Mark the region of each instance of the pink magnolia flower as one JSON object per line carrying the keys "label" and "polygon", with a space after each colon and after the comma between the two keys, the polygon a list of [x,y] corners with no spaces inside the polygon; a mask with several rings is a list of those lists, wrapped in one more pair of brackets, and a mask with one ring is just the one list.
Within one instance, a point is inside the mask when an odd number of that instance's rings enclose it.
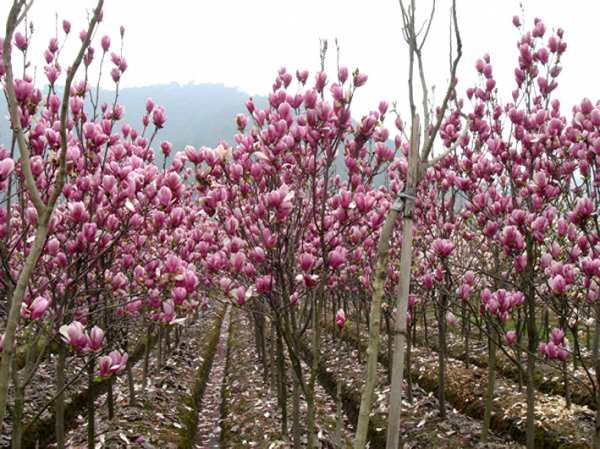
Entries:
{"label": "pink magnolia flower", "polygon": [[331,269],[335,270],[342,266],[347,260],[347,251],[344,247],[338,246],[333,250],[329,252],[328,257],[328,264]]}
{"label": "pink magnolia flower", "polygon": [[104,340],[104,331],[100,328],[98,326],[94,326],[90,331],[89,340],[89,349],[92,351],[96,351],[101,348]]}
{"label": "pink magnolia flower", "polygon": [[10,174],[14,169],[14,163],[13,159],[9,158],[6,158],[0,161],[0,180],[7,179]]}
{"label": "pink magnolia flower", "polygon": [[336,323],[339,329],[345,328],[344,327],[346,323],[346,316],[344,310],[340,308],[336,313],[335,318]]}
{"label": "pink magnolia flower", "polygon": [[272,277],[269,275],[263,275],[265,276],[260,276],[256,281],[256,289],[257,293],[263,294],[268,293],[271,289],[272,281]]}
{"label": "pink magnolia flower", "polygon": [[508,346],[513,346],[516,342],[517,338],[517,334],[515,330],[511,330],[507,332],[505,336],[505,341]]}
{"label": "pink magnolia flower", "polygon": [[106,35],[102,37],[101,42],[101,46],[104,52],[106,52],[109,50],[111,42],[110,37],[107,35]]}
{"label": "pink magnolia flower", "polygon": [[74,349],[79,352],[86,348],[88,344],[88,337],[85,332],[85,329],[82,323],[78,321],[74,321],[68,325],[64,325],[60,327],[59,332],[61,335],[63,340],[68,344]]}
{"label": "pink magnolia flower", "polygon": [[162,186],[159,191],[158,194],[158,198],[161,205],[166,207],[167,206],[171,203],[172,197],[172,192],[170,188],[166,186]]}
{"label": "pink magnolia flower", "polygon": [[19,50],[23,51],[27,49],[28,45],[27,39],[26,38],[21,32],[17,31],[14,37],[15,41],[15,45]]}
{"label": "pink magnolia flower", "polygon": [[159,106],[154,109],[152,115],[152,119],[154,124],[158,129],[163,128],[166,122],[166,114],[165,109]]}
{"label": "pink magnolia flower", "polygon": [[516,226],[510,225],[504,228],[501,234],[500,239],[505,249],[510,250],[522,250],[525,246],[525,242],[522,235],[519,231]]}
{"label": "pink magnolia flower", "polygon": [[183,304],[184,301],[187,296],[187,290],[183,287],[176,287],[173,291],[173,292],[172,296],[175,304],[179,305]]}
{"label": "pink magnolia flower", "polygon": [[565,293],[566,289],[566,281],[564,277],[562,275],[558,274],[550,279],[548,282],[551,289],[553,293],[560,295]]}
{"label": "pink magnolia flower", "polygon": [[33,322],[38,319],[43,315],[50,305],[51,301],[45,297],[39,296],[34,299],[29,308],[30,310],[30,318]]}
{"label": "pink magnolia flower", "polygon": [[236,300],[237,304],[241,306],[245,304],[246,302],[246,292],[245,287],[241,286],[237,288],[232,290],[232,294],[233,296]]}
{"label": "pink magnolia flower", "polygon": [[302,253],[299,258],[300,266],[302,270],[302,271],[306,272],[310,271],[313,267],[316,260],[314,256],[312,254],[308,253]]}
{"label": "pink magnolia flower", "polygon": [[432,249],[435,255],[442,258],[446,258],[450,255],[454,248],[454,243],[449,240],[445,239],[440,239],[438,238],[433,241],[432,245]]}
{"label": "pink magnolia flower", "polygon": [[80,201],[80,202],[69,203],[68,208],[70,213],[70,217],[74,222],[83,223],[89,220],[89,215],[85,207],[84,203]]}
{"label": "pink magnolia flower", "polygon": [[98,375],[101,377],[109,377],[114,374],[119,374],[126,368],[128,359],[128,354],[115,350],[110,353],[106,356],[103,356],[98,359]]}

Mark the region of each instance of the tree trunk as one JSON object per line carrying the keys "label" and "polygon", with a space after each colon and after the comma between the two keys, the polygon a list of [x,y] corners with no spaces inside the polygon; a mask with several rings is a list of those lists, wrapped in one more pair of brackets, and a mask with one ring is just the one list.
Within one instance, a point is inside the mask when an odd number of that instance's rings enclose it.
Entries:
{"label": "tree trunk", "polygon": [[299,381],[293,369],[291,375],[293,383],[292,411],[292,431],[293,449],[300,449],[302,441],[301,438],[300,413],[300,388]]}
{"label": "tree trunk", "polygon": [[[392,368],[392,379],[390,395],[386,449],[397,449],[399,445],[401,404],[402,400],[402,389],[406,340],[408,298],[410,290],[410,280],[412,261],[413,227],[412,210],[414,206],[414,199],[405,197],[404,203],[402,237],[401,258],[399,270],[400,281],[397,287],[397,300],[395,305],[394,334],[394,350]],[[411,142],[408,165],[407,190],[410,196],[415,194],[417,182],[417,170],[420,128],[419,118],[417,114],[414,119],[411,134]]]}
{"label": "tree trunk", "polygon": [[389,209],[379,240],[376,267],[373,279],[373,290],[370,313],[367,353],[367,364],[366,381],[362,393],[354,445],[354,449],[365,449],[373,395],[377,379],[377,367],[380,342],[381,303],[384,293],[384,287],[386,279],[386,272],[389,255],[389,246],[398,212],[394,209]]}
{"label": "tree trunk", "polygon": [[446,419],[446,414],[445,382],[446,364],[446,339],[447,325],[446,314],[448,299],[446,291],[442,291],[440,297],[438,324],[438,390],[439,414],[441,419]]}
{"label": "tree trunk", "polygon": [[[312,360],[307,391],[306,397],[307,403],[307,417],[308,449],[315,449],[317,446],[315,431],[315,417],[316,413],[315,394],[315,386],[317,373],[320,360],[320,307],[319,294],[314,298],[312,324],[313,328],[312,339]],[[319,293],[323,293],[320,286]]]}
{"label": "tree trunk", "polygon": [[59,348],[56,367],[56,391],[57,393],[55,403],[55,431],[56,435],[57,449],[65,449],[65,429],[64,420],[65,400],[65,396],[64,392],[65,384],[66,348],[63,342],[59,343]]}
{"label": "tree trunk", "polygon": [[287,414],[287,377],[285,367],[285,357],[281,332],[277,331],[277,361],[278,383],[278,400],[281,413],[281,432],[284,437],[288,435]]}
{"label": "tree trunk", "polygon": [[145,392],[147,386],[148,380],[149,369],[150,345],[149,343],[151,339],[151,326],[149,325],[147,329],[146,338],[146,342],[144,356],[143,366],[142,381],[142,392]]}
{"label": "tree trunk", "polygon": [[19,377],[17,364],[16,362],[16,358],[13,358],[11,370],[12,372],[13,382],[15,390],[14,397],[14,409],[12,415],[12,428],[11,449],[21,449],[24,414],[25,390],[25,385],[21,384]]}
{"label": "tree trunk", "polygon": [[535,360],[537,349],[537,334],[535,310],[535,293],[533,281],[534,251],[532,239],[528,236],[527,241],[527,247],[526,286],[527,329],[528,345],[526,383],[527,406],[526,429],[526,435],[527,449],[535,449],[535,417],[534,413],[535,397],[535,384],[534,380]]}
{"label": "tree trunk", "polygon": [[157,372],[160,373],[163,363],[163,333],[164,329],[161,325],[159,328],[159,335],[157,349]]}
{"label": "tree trunk", "polygon": [[113,389],[114,379],[111,379],[108,386],[107,398],[108,418],[110,420],[114,419],[114,394]]}
{"label": "tree trunk", "polygon": [[470,362],[470,324],[469,317],[470,309],[466,305],[466,300],[462,300],[463,314],[463,323],[464,345],[464,353],[465,367],[469,370]]}
{"label": "tree trunk", "polygon": [[490,427],[496,376],[496,352],[497,348],[496,341],[496,332],[493,326],[488,326],[488,331],[489,335],[488,340],[488,371],[486,393],[484,403],[484,419],[482,428],[481,439],[482,442],[487,442],[489,434]]}
{"label": "tree trunk", "polygon": [[411,361],[413,341],[415,340],[416,332],[416,325],[415,318],[414,316],[409,327],[409,331],[407,335],[406,365],[408,368],[406,373],[407,391],[407,399],[409,403],[413,403],[413,392],[412,375],[410,369],[412,361]]}
{"label": "tree trunk", "polygon": [[131,366],[129,364],[127,367],[127,376],[129,395],[129,405],[131,406],[135,406],[136,404],[135,387],[133,375]]}
{"label": "tree trunk", "polygon": [[[88,448],[95,448],[95,395],[89,393],[88,397],[87,412],[87,444]],[[92,391],[94,379],[94,365],[93,360],[91,355],[90,357],[88,369],[88,390]]]}
{"label": "tree trunk", "polygon": [[39,219],[39,223],[32,246],[17,280],[16,286],[10,299],[10,306],[4,334],[4,342],[3,349],[0,361],[0,425],[2,425],[5,416],[10,375],[10,368],[12,360],[14,356],[14,347],[16,339],[16,332],[20,316],[20,312],[25,292],[35,266],[43,248],[48,231],[49,212],[43,214]]}

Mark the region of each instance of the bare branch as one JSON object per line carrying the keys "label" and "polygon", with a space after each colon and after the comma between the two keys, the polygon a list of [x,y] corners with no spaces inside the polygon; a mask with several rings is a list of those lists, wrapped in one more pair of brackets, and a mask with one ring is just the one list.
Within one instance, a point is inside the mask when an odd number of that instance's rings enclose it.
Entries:
{"label": "bare branch", "polygon": [[403,28],[402,29],[404,38],[408,45],[409,55],[409,70],[408,79],[409,101],[411,116],[411,120],[414,124],[416,113],[416,107],[414,99],[414,85],[413,81],[414,65],[414,46],[413,33],[411,30],[415,31],[411,27],[414,15],[409,15],[404,5],[403,0],[399,0],[402,13]]}
{"label": "bare branch", "polygon": [[457,20],[456,5],[456,0],[453,0],[452,7],[452,19],[454,27],[457,52],[452,64],[449,83],[447,91],[439,111],[436,122],[429,136],[426,135],[421,158],[422,161],[426,161],[428,158],[433,146],[433,143],[441,125],[450,100],[455,93],[456,79],[456,71],[462,55],[462,43]]}
{"label": "bare branch", "polygon": [[430,16],[427,22],[427,27],[425,31],[425,33],[418,47],[419,52],[421,51],[424,45],[430,31],[435,11],[436,2],[437,1],[433,0],[432,8],[430,14]]}
{"label": "bare branch", "polygon": [[[28,145],[25,138],[20,119],[14,84],[14,78],[12,64],[12,42],[14,33],[19,22],[23,20],[24,15],[21,10],[25,4],[24,0],[19,1],[15,0],[8,15],[6,26],[6,32],[3,47],[3,62],[5,69],[5,85],[8,108],[13,132],[19,148],[22,173],[25,179],[25,184],[39,217],[45,212],[46,206],[42,200],[30,167],[30,154]],[[28,4],[31,6],[32,2]]]}

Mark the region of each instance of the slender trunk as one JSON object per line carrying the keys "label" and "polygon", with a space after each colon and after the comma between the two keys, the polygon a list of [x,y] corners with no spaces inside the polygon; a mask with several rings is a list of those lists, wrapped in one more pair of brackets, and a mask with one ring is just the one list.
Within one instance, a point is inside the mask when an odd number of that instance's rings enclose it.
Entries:
{"label": "slender trunk", "polygon": [[25,390],[25,385],[21,384],[19,377],[16,357],[13,358],[11,370],[12,372],[13,382],[15,390],[14,397],[14,407],[12,415],[12,428],[11,449],[21,449],[24,414]]}
{"label": "slender trunk", "polygon": [[[92,393],[88,395],[87,412],[87,448],[95,448],[95,397]],[[94,365],[93,361],[90,356],[88,368],[88,390],[92,391],[94,379]]]}
{"label": "slender trunk", "polygon": [[427,308],[425,303],[423,303],[423,317],[424,337],[425,347],[430,347],[429,341],[429,337],[427,319]]}
{"label": "slender trunk", "polygon": [[[397,287],[397,299],[395,304],[394,335],[394,350],[392,368],[392,380],[390,394],[386,449],[397,449],[399,445],[401,405],[402,401],[402,389],[406,340],[408,298],[410,290],[410,278],[412,262],[413,230],[412,212],[414,205],[414,199],[404,197],[401,257],[399,271],[399,283]],[[408,195],[416,195],[417,171],[420,128],[419,116],[414,116],[411,134],[411,144],[408,164],[407,191]]]}
{"label": "slender trunk", "polygon": [[254,334],[255,344],[257,356],[259,362],[262,362],[263,358],[262,350],[260,342],[260,335],[258,319],[257,313],[253,313]]}
{"label": "slender trunk", "polygon": [[65,387],[65,375],[66,357],[67,357],[65,344],[59,342],[59,347],[56,368],[56,389],[57,393],[55,403],[55,431],[56,435],[57,449],[65,449],[65,428],[64,421],[65,399],[64,389]]}
{"label": "slender trunk", "polygon": [[518,386],[519,392],[522,392],[524,382],[523,378],[522,359],[522,330],[523,330],[521,314],[521,309],[517,307],[517,325],[516,323],[517,340],[516,359],[519,366],[518,375]]}
{"label": "slender trunk", "polygon": [[316,378],[320,361],[320,307],[321,301],[319,301],[322,291],[322,286],[324,286],[321,281],[318,295],[314,298],[312,322],[313,329],[312,338],[312,360],[309,378],[307,395],[307,417],[308,449],[315,449],[317,446],[315,431],[316,404],[315,403],[315,388]]}
{"label": "slender trunk", "polygon": [[527,449],[535,449],[535,384],[534,380],[535,364],[535,360],[537,349],[537,334],[535,310],[536,306],[535,301],[535,293],[533,281],[534,251],[532,238],[528,236],[527,243],[527,250],[526,285],[527,330],[528,342],[527,366],[526,381],[527,408],[526,427],[526,435]]}
{"label": "slender trunk", "polygon": [[151,328],[152,327],[148,326],[146,336],[146,343],[145,348],[143,365],[142,380],[142,392],[145,392],[147,385],[148,381],[149,367],[150,348],[151,332]]}
{"label": "slender trunk", "polygon": [[181,327],[178,326],[175,330],[175,347],[177,348],[179,347],[182,331]]}
{"label": "slender trunk", "polygon": [[291,376],[293,381],[292,412],[292,431],[293,449],[301,449],[302,438],[300,420],[300,388],[299,381],[295,373],[292,368]]}
{"label": "slender trunk", "polygon": [[442,419],[446,419],[445,379],[446,369],[446,339],[447,325],[446,314],[448,298],[446,292],[441,292],[439,308],[438,327],[438,390],[439,414]]}
{"label": "slender trunk", "polygon": [[14,352],[14,347],[16,339],[16,332],[20,316],[20,312],[25,292],[35,266],[43,248],[48,231],[48,224],[50,212],[44,212],[39,219],[39,223],[32,246],[21,271],[19,274],[15,288],[10,299],[10,306],[4,332],[4,342],[3,349],[0,361],[0,426],[3,423],[6,411],[8,389],[10,378],[10,369]]}
{"label": "slender trunk", "polygon": [[[590,326],[586,324],[586,349],[589,351],[592,347],[592,343]],[[592,307],[588,306],[588,312],[586,316],[591,316],[591,308]]]}
{"label": "slender trunk", "polygon": [[278,391],[277,375],[277,371],[275,367],[275,350],[276,352],[275,345],[275,325],[273,322],[271,325],[270,339],[269,342],[270,350],[269,354],[271,359],[269,360],[271,373],[271,387],[274,392]]}
{"label": "slender trunk", "polygon": [[159,328],[159,335],[157,351],[157,372],[160,372],[161,369],[163,364],[163,333],[164,329],[161,325]]}
{"label": "slender trunk", "polygon": [[129,395],[129,405],[133,407],[136,403],[135,387],[133,375],[131,366],[129,364],[127,367],[127,376]]}
{"label": "slender trunk", "polygon": [[354,449],[361,449],[365,448],[374,391],[377,379],[377,367],[380,342],[381,303],[383,298],[389,254],[389,246],[398,213],[396,209],[392,208],[388,212],[379,240],[376,267],[373,279],[373,289],[370,312],[367,354],[367,364],[366,381],[362,393],[354,445]]}
{"label": "slender trunk", "polygon": [[413,389],[411,369],[412,361],[411,361],[413,341],[414,341],[416,332],[416,327],[413,319],[409,327],[409,331],[407,335],[406,365],[407,397],[408,402],[411,403],[413,402]]}
{"label": "slender trunk", "polygon": [[385,318],[386,340],[386,348],[388,361],[389,365],[387,371],[387,375],[388,381],[391,385],[391,379],[392,365],[391,367],[393,350],[392,345],[393,340],[392,337],[392,332],[390,320],[390,316],[387,312],[384,316]]}
{"label": "slender trunk", "polygon": [[469,369],[470,363],[470,322],[469,318],[470,308],[466,307],[466,303],[463,299],[462,303],[464,311],[463,315],[464,335],[464,355],[465,365],[467,369]]}
{"label": "slender trunk", "polygon": [[165,335],[165,355],[167,359],[171,353],[171,329],[169,326],[166,330]]}
{"label": "slender trunk", "polygon": [[113,389],[114,379],[111,379],[109,382],[107,394],[107,399],[108,419],[110,420],[114,419],[114,394]]}
{"label": "slender trunk", "polygon": [[277,360],[278,382],[278,395],[279,405],[281,412],[281,432],[284,437],[288,435],[287,414],[287,378],[285,366],[285,357],[281,332],[277,331]]}
{"label": "slender trunk", "polygon": [[493,404],[493,400],[495,387],[496,373],[496,352],[497,348],[496,339],[496,332],[493,325],[488,327],[488,369],[486,393],[485,398],[484,419],[482,428],[481,439],[482,442],[487,442],[489,434]]}
{"label": "slender trunk", "polygon": [[[361,312],[362,306],[357,305],[357,317],[355,321],[356,329],[357,340],[360,348],[361,338],[361,333],[360,329],[361,329],[360,323],[361,319]],[[361,364],[362,362],[362,356],[361,351],[357,351],[358,357],[358,363]]]}
{"label": "slender trunk", "polygon": [[[567,360],[561,361],[561,373],[563,377],[564,393],[565,398],[566,402],[566,408],[570,409],[572,404],[570,391],[570,387],[568,373],[568,364]],[[561,316],[559,321],[559,325],[562,330],[567,328],[566,314],[569,312],[563,308]],[[573,357],[574,359],[577,357]]]}

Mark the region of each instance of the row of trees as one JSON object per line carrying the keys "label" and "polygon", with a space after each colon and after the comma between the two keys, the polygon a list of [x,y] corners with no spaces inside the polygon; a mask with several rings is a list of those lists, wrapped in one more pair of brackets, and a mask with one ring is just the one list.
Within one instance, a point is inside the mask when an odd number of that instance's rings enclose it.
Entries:
{"label": "row of trees", "polygon": [[[120,49],[108,36],[97,37],[103,13],[102,0],[90,12],[88,27],[73,37],[70,23],[64,20],[59,35],[51,38],[44,53],[46,85],[43,89],[34,83],[29,51],[34,29],[27,26],[27,14],[32,2],[14,1],[9,14],[3,48],[2,78],[10,113],[13,138],[11,148],[0,148],[1,181],[3,204],[1,211],[1,259],[0,282],[5,314],[0,375],[0,422],[4,421],[10,387],[12,436],[12,447],[20,448],[24,430],[34,426],[48,406],[53,406],[56,423],[55,436],[59,447],[65,447],[65,406],[67,393],[73,384],[92,390],[97,383],[108,380],[109,416],[113,417],[112,376],[126,371],[129,377],[130,401],[134,402],[136,393],[127,351],[136,348],[136,343],[145,341],[145,361],[142,384],[145,389],[148,366],[148,353],[155,334],[158,338],[159,366],[171,339],[181,334],[180,324],[206,301],[206,275],[197,269],[216,233],[209,225],[197,227],[201,213],[190,180],[184,152],[178,153],[169,165],[154,165],[156,138],[166,121],[165,110],[148,99],[140,130],[120,122],[124,111],[118,103],[119,82],[128,65]],[[35,416],[24,416],[28,390],[42,364],[48,364],[50,352],[54,353],[55,397]],[[117,90],[112,104],[99,103],[100,78],[107,65]],[[95,421],[94,396],[88,396],[88,447],[95,446]],[[62,52],[67,39],[80,39],[79,49],[72,63]],[[160,142],[160,150],[168,157],[172,146],[169,142]],[[24,60],[20,69],[12,60]],[[120,29],[121,42],[126,30]]]}

